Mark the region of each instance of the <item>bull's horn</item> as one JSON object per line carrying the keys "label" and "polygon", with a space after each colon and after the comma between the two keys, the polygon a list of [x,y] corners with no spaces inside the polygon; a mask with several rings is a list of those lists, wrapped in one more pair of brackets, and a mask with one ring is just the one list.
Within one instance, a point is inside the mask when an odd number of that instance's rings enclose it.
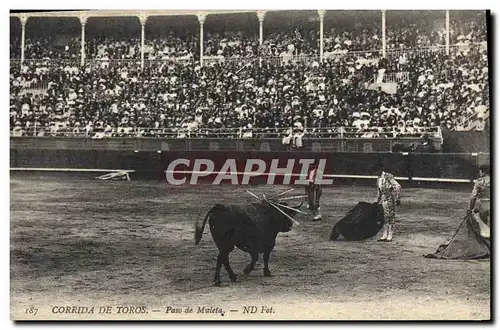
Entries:
{"label": "bull's horn", "polygon": [[298,226],[299,224],[300,226],[299,222],[294,219],[290,216],[284,212],[277,206],[273,203],[268,203],[272,206],[277,210],[290,219],[294,224]]}
{"label": "bull's horn", "polygon": [[282,204],[271,202],[269,202],[270,204],[280,207],[286,208],[302,214],[306,215],[308,214],[304,212],[299,210]]}

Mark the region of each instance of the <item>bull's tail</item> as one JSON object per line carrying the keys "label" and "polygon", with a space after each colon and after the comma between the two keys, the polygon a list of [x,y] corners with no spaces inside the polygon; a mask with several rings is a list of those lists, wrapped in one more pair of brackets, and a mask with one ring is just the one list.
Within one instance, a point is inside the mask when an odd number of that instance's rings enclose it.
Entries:
{"label": "bull's tail", "polygon": [[201,226],[199,226],[199,221],[196,222],[195,227],[195,245],[198,245],[202,238],[203,232],[207,221],[210,217],[212,213],[213,209],[214,208],[210,209],[205,217]]}

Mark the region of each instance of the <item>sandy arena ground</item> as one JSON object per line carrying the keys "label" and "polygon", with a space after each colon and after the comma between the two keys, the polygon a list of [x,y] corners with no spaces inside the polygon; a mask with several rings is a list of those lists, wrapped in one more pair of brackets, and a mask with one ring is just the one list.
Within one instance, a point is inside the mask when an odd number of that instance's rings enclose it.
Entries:
{"label": "sandy arena ground", "polygon": [[[250,257],[237,249],[230,256],[231,266],[239,276],[237,283],[230,282],[224,268],[221,273],[223,286],[219,288],[212,286],[217,251],[207,227],[200,245],[194,246],[194,225],[197,219],[202,220],[209,209],[216,202],[237,203],[253,201],[244,189],[260,193],[280,192],[287,189],[283,186],[265,186],[247,187],[202,185],[194,187],[175,187],[156,182],[106,182],[94,180],[11,174],[11,318],[16,320],[67,319],[209,319],[220,320],[243,319],[280,319],[379,320],[383,319],[436,320],[440,319],[485,320],[490,319],[490,261],[447,261],[427,259],[422,255],[433,252],[453,235],[467,206],[469,192],[434,189],[404,189],[394,241],[390,243],[382,243],[372,239],[361,242],[329,241],[329,234],[334,223],[359,201],[374,201],[375,189],[368,187],[333,187],[324,189],[321,208],[325,220],[313,223],[310,218],[299,214],[296,219],[301,223],[290,232],[279,235],[275,249],[271,256],[270,267],[273,277],[263,277],[261,261],[248,277],[241,274]],[[257,306],[257,313],[244,313],[244,306]],[[180,308],[182,313],[166,313],[167,307]],[[75,311],[84,312],[94,306],[94,313],[71,313]],[[210,312],[201,313],[197,307],[203,307]],[[107,306],[109,314],[98,313]],[[191,306],[192,314],[185,310]]]}

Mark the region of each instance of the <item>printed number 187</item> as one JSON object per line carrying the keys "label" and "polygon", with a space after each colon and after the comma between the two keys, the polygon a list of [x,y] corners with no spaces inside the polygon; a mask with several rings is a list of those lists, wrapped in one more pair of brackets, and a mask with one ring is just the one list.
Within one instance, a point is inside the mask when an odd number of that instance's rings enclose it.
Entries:
{"label": "printed number 187", "polygon": [[38,311],[38,308],[31,307],[26,309],[26,314],[29,314],[36,315]]}

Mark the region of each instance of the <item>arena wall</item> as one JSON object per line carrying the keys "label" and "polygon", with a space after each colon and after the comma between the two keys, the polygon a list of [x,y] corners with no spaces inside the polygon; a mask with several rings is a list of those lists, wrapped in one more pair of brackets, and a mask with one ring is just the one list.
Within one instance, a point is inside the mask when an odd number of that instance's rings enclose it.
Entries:
{"label": "arena wall", "polygon": [[490,132],[489,127],[482,131],[442,131],[443,137],[443,152],[452,153],[464,153],[481,152],[488,153],[490,149]]}
{"label": "arena wall", "polygon": [[[10,161],[10,169],[31,168],[58,169],[110,169],[135,170],[131,178],[140,179],[165,180],[165,172],[172,161],[181,158],[191,160],[191,165],[187,167],[179,166],[174,170],[184,172],[192,171],[192,162],[196,159],[207,159],[214,162],[216,172],[220,170],[227,159],[235,159],[238,172],[245,172],[246,159],[260,159],[265,161],[268,170],[273,159],[279,159],[279,167],[286,167],[288,159],[296,159],[293,173],[300,174],[302,164],[298,163],[299,159],[326,159],[325,173],[341,178],[361,178],[372,175],[371,166],[378,162],[383,162],[389,172],[408,181],[445,181],[470,182],[477,174],[477,166],[489,162],[490,154],[482,153],[471,153],[451,154],[437,153],[431,154],[376,152],[272,151],[250,150],[246,151],[236,150],[149,150],[129,148],[130,142],[136,147],[145,143],[139,139],[132,141],[114,139],[115,143],[121,143],[122,148],[115,150],[103,146],[91,148],[85,143],[91,143],[96,141],[80,141],[80,148],[70,149],[66,148],[62,139],[37,139],[39,148],[34,148],[23,139],[13,142],[11,138]],[[280,183],[283,177],[278,176],[275,183]],[[103,139],[100,143],[110,143]],[[254,181],[262,181],[265,177]],[[185,172],[180,176],[187,176]],[[75,140],[71,139],[73,145]]]}
{"label": "arena wall", "polygon": [[[200,150],[261,151],[287,151],[287,147],[283,145],[280,138],[233,139],[229,138],[202,138],[182,139],[168,138],[164,139],[156,138],[130,138],[108,139],[95,139],[84,137],[11,137],[10,147],[16,149],[41,149],[100,150],[111,150],[170,151],[174,150],[181,151],[187,150],[194,151]],[[421,142],[420,138],[414,137],[395,139],[379,138],[304,138],[302,151],[327,152],[392,152],[395,145],[407,146]],[[490,149],[489,130],[475,131],[460,132],[443,131],[443,142],[436,138],[433,142],[436,150],[448,153],[470,153],[479,152],[488,153]]]}
{"label": "arena wall", "polygon": [[[262,138],[244,139],[222,138],[195,138],[187,139],[165,138],[127,138],[95,139],[84,137],[11,137],[10,144],[10,149],[30,149],[105,150],[174,151],[201,151],[206,150],[215,151],[219,150],[230,151],[286,151],[290,149],[283,145],[281,138]],[[391,152],[396,144],[408,146],[409,144],[421,142],[420,138],[404,138],[398,139],[376,138],[304,138],[302,150],[317,152]],[[441,150],[441,141],[435,140],[435,146],[437,150]]]}

